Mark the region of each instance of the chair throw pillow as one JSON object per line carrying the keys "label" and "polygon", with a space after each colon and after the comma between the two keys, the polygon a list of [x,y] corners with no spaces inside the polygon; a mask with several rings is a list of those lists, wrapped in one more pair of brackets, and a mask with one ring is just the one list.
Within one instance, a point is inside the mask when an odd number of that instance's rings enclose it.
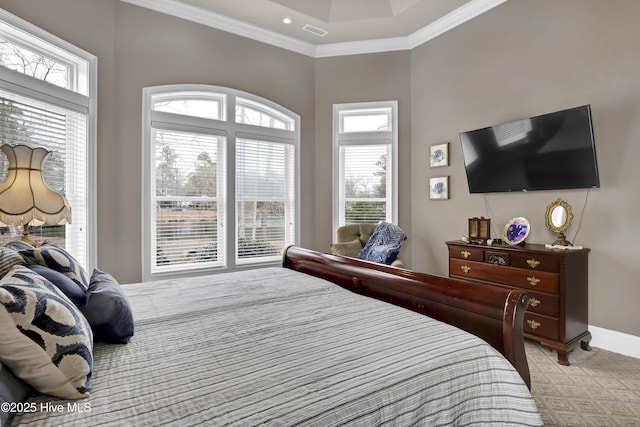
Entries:
{"label": "chair throw pillow", "polygon": [[110,343],[127,343],[134,334],[134,324],[132,312],[128,299],[118,282],[111,275],[95,268],[90,281],[84,313],[93,330],[95,340]]}
{"label": "chair throw pillow", "polygon": [[69,299],[45,278],[25,267],[15,266],[0,282],[0,355],[0,362],[11,369],[14,374],[40,392],[65,399],[76,399],[88,397],[92,373],[93,360],[92,349],[93,345],[91,329],[86,319]]}
{"label": "chair throw pillow", "polygon": [[406,238],[404,231],[399,227],[393,224],[381,221],[375,229],[371,237],[365,246],[358,255],[358,258],[369,261],[386,264],[390,265],[397,257],[401,247]]}

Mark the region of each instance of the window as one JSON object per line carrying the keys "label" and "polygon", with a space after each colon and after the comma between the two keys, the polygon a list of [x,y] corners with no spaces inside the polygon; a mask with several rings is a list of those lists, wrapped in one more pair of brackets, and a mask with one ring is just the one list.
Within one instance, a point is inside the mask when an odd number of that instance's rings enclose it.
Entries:
{"label": "window", "polygon": [[143,230],[144,254],[143,280],[162,276],[225,269],[280,261],[282,250],[288,245],[296,242],[297,212],[297,149],[299,142],[299,116],[267,100],[242,92],[226,88],[201,85],[176,85],[146,88],[143,94],[145,107],[144,164],[144,193],[147,197],[143,205],[143,216],[148,219]]}
{"label": "window", "polygon": [[336,104],[333,111],[334,129],[334,196],[333,219],[334,230],[343,225],[355,223],[377,222],[384,221],[394,223],[397,219],[397,101],[345,104]]}
{"label": "window", "polygon": [[[94,56],[51,35],[0,9],[0,144],[24,144],[33,147],[43,147],[52,152],[44,166],[44,179],[51,188],[65,195],[72,209],[71,224],[30,226],[30,237],[38,242],[49,241],[65,248],[90,272],[95,264],[96,249],[95,234],[95,167],[91,167],[94,158],[96,139],[96,80],[97,60]],[[14,227],[1,227],[0,241],[5,242],[16,239],[18,232]],[[5,181],[7,170],[7,158],[0,152],[0,182]]]}

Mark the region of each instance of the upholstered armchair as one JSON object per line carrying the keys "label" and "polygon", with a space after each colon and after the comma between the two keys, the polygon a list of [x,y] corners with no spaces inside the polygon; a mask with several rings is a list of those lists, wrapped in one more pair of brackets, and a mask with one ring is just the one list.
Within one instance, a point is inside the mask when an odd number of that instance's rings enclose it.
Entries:
{"label": "upholstered armchair", "polygon": [[[352,257],[357,258],[358,253],[364,248],[374,232],[378,224],[374,223],[362,223],[360,224],[351,224],[339,227],[337,230],[337,242],[331,243],[330,248],[332,254]],[[405,264],[400,259],[396,258],[390,265],[400,268],[405,268]]]}

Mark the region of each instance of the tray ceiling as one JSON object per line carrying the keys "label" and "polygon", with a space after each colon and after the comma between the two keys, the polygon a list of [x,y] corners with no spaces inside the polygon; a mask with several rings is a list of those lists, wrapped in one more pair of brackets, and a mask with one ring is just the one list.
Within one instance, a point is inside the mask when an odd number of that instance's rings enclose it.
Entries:
{"label": "tray ceiling", "polygon": [[[394,50],[410,49],[508,0],[232,0],[121,0],[126,2],[190,20],[316,57]],[[282,23],[284,18],[291,19],[291,24]]]}

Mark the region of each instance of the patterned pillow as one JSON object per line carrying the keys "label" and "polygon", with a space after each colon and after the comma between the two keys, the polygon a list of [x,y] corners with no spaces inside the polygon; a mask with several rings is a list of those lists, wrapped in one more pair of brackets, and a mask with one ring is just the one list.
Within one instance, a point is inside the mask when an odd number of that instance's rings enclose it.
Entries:
{"label": "patterned pillow", "polygon": [[23,249],[29,249],[34,247],[28,243],[21,240],[15,240],[6,244],[5,246],[13,249],[17,251],[19,251]]}
{"label": "patterned pillow", "polygon": [[43,277],[25,267],[15,266],[0,282],[0,361],[11,369],[15,375],[42,393],[66,399],[77,399],[87,397],[90,386],[93,360],[92,351],[93,342],[91,329],[86,319],[64,294]]}
{"label": "patterned pillow", "polygon": [[19,252],[27,262],[32,263],[39,264],[59,272],[70,278],[86,291],[88,288],[88,282],[86,272],[80,263],[64,249],[52,244],[47,243],[39,247],[24,249]]}
{"label": "patterned pillow", "polygon": [[26,265],[24,260],[17,251],[8,247],[0,246],[0,278],[7,274],[12,267],[16,265]]}

